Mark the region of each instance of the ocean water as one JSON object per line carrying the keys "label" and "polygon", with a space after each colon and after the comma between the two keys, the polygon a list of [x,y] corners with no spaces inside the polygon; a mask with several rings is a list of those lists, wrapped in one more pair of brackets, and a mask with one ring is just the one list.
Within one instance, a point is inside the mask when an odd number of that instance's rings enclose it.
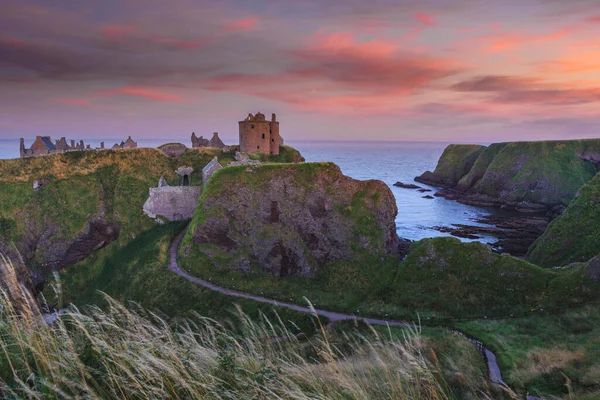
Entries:
{"label": "ocean water", "polygon": [[[416,142],[362,142],[324,141],[314,142],[289,140],[288,144],[298,149],[308,161],[330,161],[338,164],[344,174],[357,179],[378,179],[386,183],[391,189],[396,199],[398,210],[396,221],[398,236],[416,241],[423,238],[450,235],[433,229],[434,226],[450,226],[454,224],[480,225],[473,220],[486,215],[500,213],[499,210],[465,205],[442,198],[424,199],[424,195],[432,195],[437,188],[418,183],[418,185],[432,190],[432,192],[421,193],[413,189],[405,189],[393,186],[394,182],[414,183],[412,179],[427,170],[434,169],[441,154],[448,143]],[[19,140],[0,139],[0,159],[18,157]],[[174,140],[170,139],[139,139],[138,143],[140,147],[155,147]],[[496,240],[493,236],[477,239],[486,242],[492,242]],[[88,140],[92,147],[99,146],[100,140]],[[106,141],[111,147],[114,141]]]}

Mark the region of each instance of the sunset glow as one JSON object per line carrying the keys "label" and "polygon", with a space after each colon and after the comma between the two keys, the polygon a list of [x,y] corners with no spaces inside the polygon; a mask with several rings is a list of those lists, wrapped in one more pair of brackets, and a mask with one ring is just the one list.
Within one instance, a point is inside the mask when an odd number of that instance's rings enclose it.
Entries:
{"label": "sunset glow", "polygon": [[53,136],[104,137],[121,136],[123,132],[140,137],[186,137],[193,131],[206,134],[218,130],[224,138],[236,138],[237,121],[252,111],[277,112],[285,139],[480,141],[596,137],[600,134],[600,2],[591,0],[557,1],[454,1],[378,0],[367,3],[340,0],[283,2],[270,0],[217,2],[182,0],[149,3],[138,0],[58,2],[3,0],[0,18],[0,136],[7,138],[44,134]]}

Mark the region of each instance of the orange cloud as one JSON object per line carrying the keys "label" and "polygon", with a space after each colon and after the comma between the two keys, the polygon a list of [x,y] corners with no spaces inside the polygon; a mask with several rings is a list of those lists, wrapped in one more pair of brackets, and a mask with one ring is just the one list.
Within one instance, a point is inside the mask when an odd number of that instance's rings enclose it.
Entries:
{"label": "orange cloud", "polygon": [[235,20],[227,23],[224,26],[225,29],[229,31],[246,31],[255,29],[258,25],[260,21],[257,16],[249,16],[242,19]]}
{"label": "orange cloud", "polygon": [[184,98],[180,96],[157,91],[155,89],[136,86],[126,86],[119,88],[115,89],[101,90],[96,92],[97,94],[104,95],[125,95],[139,97],[155,101],[164,102],[183,102]]}
{"label": "orange cloud", "polygon": [[89,106],[91,102],[87,99],[79,98],[52,98],[51,100],[54,102],[72,105],[79,106]]}

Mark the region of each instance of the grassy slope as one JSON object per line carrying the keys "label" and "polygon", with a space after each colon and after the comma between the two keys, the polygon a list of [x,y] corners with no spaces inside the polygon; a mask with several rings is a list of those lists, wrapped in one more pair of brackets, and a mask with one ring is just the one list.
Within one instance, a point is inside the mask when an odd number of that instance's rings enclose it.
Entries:
{"label": "grassy slope", "polygon": [[498,154],[506,145],[508,143],[494,143],[485,148],[479,155],[470,171],[464,176],[460,180],[457,186],[457,190],[466,190],[476,183],[480,179],[482,178],[485,172],[494,159]]}
{"label": "grassy slope", "polygon": [[[171,239],[183,229],[185,223],[176,222],[164,225],[158,225],[143,233],[123,247],[111,246],[109,251],[95,253],[83,261],[62,271],[60,275],[65,302],[81,306],[91,304],[103,304],[103,292],[121,302],[133,301],[150,310],[156,310],[169,317],[189,316],[195,311],[205,316],[222,320],[228,319],[234,309],[234,302],[241,305],[244,312],[253,317],[257,316],[260,311],[270,315],[273,307],[242,299],[233,299],[195,285],[167,269],[167,258]],[[283,320],[292,320],[304,328],[312,327],[308,316],[285,309],[277,309]]]}
{"label": "grassy slope", "polygon": [[[442,185],[450,187],[454,187],[464,175],[468,173],[478,156],[485,148],[485,146],[479,145],[457,144],[452,144],[447,146],[442,154],[434,171],[433,176]],[[430,175],[430,173],[426,173],[425,175]]]}
{"label": "grassy slope", "polygon": [[585,262],[600,253],[600,173],[581,188],[579,196],[572,201],[563,214],[551,223],[544,234],[536,240],[529,250],[528,259],[533,262],[545,267],[550,267],[564,265],[574,262]]}
{"label": "grassy slope", "polygon": [[513,142],[507,143],[498,153],[489,165],[482,178],[477,182],[472,190],[476,193],[485,194],[494,197],[501,197],[506,201],[524,201],[547,204],[560,204],[567,205],[580,187],[592,178],[596,172],[594,165],[579,158],[577,154],[600,151],[600,140],[570,140],[563,141]]}
{"label": "grassy slope", "polygon": [[[170,184],[177,185],[181,181],[174,171],[181,166],[191,166],[195,169],[191,177],[192,184],[202,184],[201,170],[214,156],[218,156],[221,164],[225,165],[233,161],[233,155],[214,149],[200,149],[191,149],[177,159],[172,159],[155,149],[142,149],[122,151],[97,151],[73,152],[43,157],[24,159],[0,160],[0,233],[5,239],[19,243],[30,230],[42,232],[55,224],[53,237],[46,243],[39,243],[37,255],[30,264],[34,267],[42,262],[40,254],[58,241],[69,240],[77,236],[84,228],[91,217],[101,217],[121,225],[121,234],[117,244],[123,245],[139,233],[151,227],[153,222],[143,214],[142,207],[148,196],[148,189],[157,185],[160,176],[164,176]],[[282,147],[282,154],[272,161],[280,161],[300,155],[292,148]],[[48,184],[37,192],[32,189],[33,180],[47,180]],[[21,248],[24,253],[30,253],[30,249]]]}
{"label": "grassy slope", "polygon": [[523,318],[492,321],[467,322],[458,324],[458,328],[481,340],[497,354],[506,382],[522,392],[527,388],[529,392],[541,395],[567,395],[568,389],[566,385],[568,381],[576,393],[572,398],[593,400],[600,397],[600,319],[600,304],[591,304],[584,307],[560,312],[541,313]]}

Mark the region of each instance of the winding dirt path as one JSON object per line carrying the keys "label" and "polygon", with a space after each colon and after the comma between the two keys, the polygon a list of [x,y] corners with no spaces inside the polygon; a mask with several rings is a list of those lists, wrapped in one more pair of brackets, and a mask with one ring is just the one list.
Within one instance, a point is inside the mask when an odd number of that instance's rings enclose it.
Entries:
{"label": "winding dirt path", "polygon": [[[365,322],[372,325],[380,325],[400,327],[416,327],[417,325],[413,323],[364,317],[318,309],[313,309],[267,298],[248,294],[218,286],[193,276],[185,272],[178,264],[178,250],[187,229],[184,229],[173,241],[169,250],[168,268],[178,275],[194,283],[216,292],[229,296],[253,300],[258,302],[286,308],[296,311],[316,315],[327,318],[332,322],[346,320],[355,320]],[[463,336],[472,343],[475,344],[483,355],[487,364],[488,374],[489,380],[493,385],[503,387],[508,387],[502,378],[501,371],[494,353],[488,349],[480,342],[469,338],[461,332],[455,330],[454,332]],[[527,396],[527,400],[543,400],[534,396]]]}

